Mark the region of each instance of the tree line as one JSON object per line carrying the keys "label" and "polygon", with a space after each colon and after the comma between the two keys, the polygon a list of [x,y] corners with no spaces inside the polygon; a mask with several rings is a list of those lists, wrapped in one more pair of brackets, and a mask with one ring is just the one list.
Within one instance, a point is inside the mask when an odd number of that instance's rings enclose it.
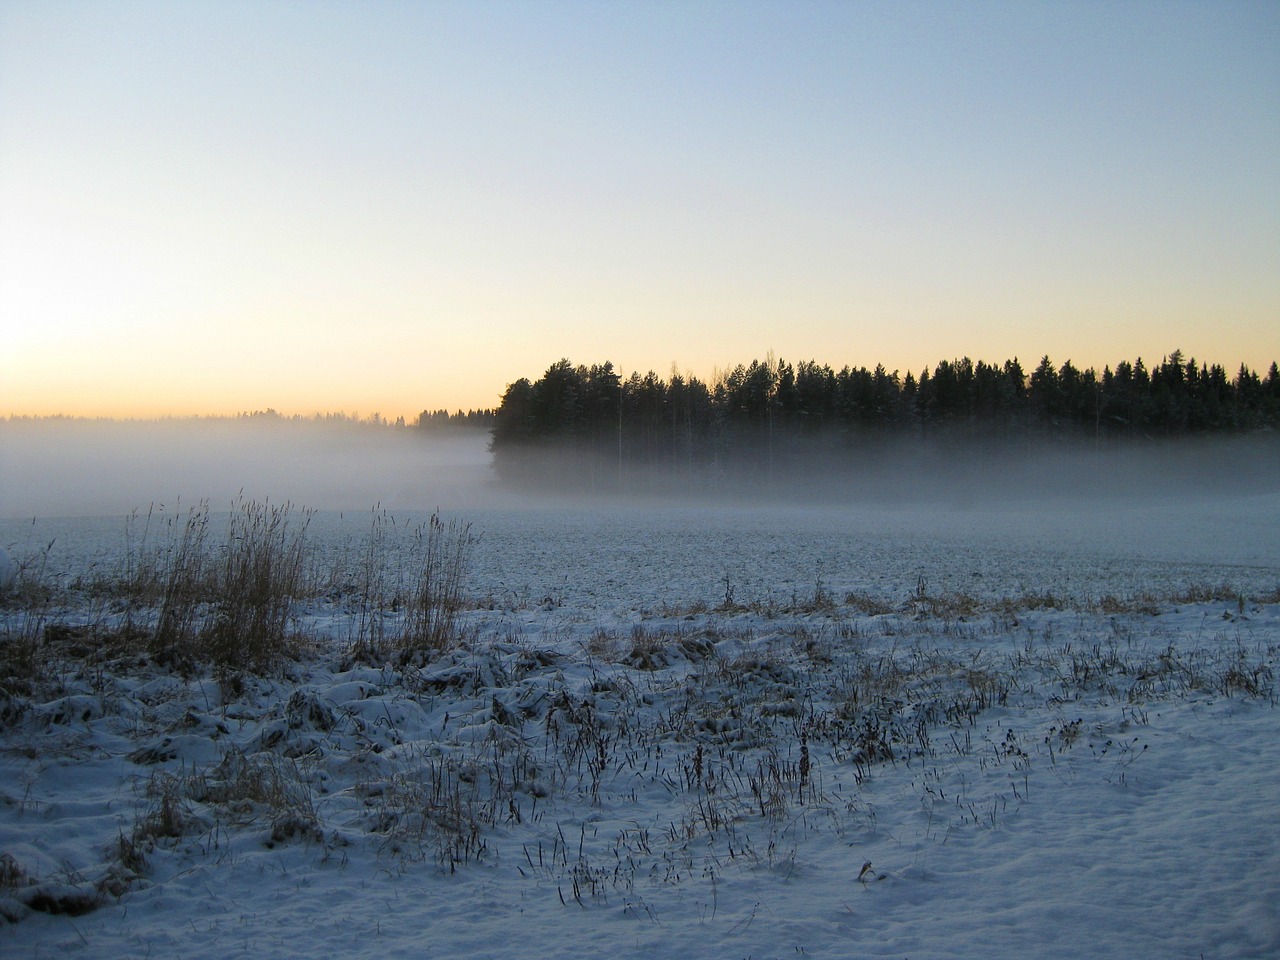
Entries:
{"label": "tree line", "polygon": [[1264,378],[1242,364],[1235,375],[1175,351],[1149,370],[1140,358],[1097,371],[1044,359],[1028,374],[1016,358],[997,365],[965,358],[941,362],[919,374],[846,366],[839,370],[811,360],[792,363],[771,357],[738,366],[707,383],[675,370],[666,380],[652,371],[623,378],[611,363],[576,366],[565,358],[551,365],[538,380],[520,379],[508,386],[492,419],[492,446],[498,471],[507,479],[563,479],[561,456],[567,448],[587,454],[577,483],[600,488],[615,486],[636,469],[712,480],[727,474],[749,481],[812,470],[818,457],[843,469],[849,460],[872,459],[898,441],[922,441],[933,448],[978,450],[1013,441],[1040,446],[1085,437],[1096,444],[1273,429],[1280,421],[1280,374],[1274,361]]}
{"label": "tree line", "polygon": [[494,427],[496,412],[492,409],[457,410],[452,412],[446,409],[423,410],[414,421],[413,427],[428,431],[455,430],[490,430]]}
{"label": "tree line", "polygon": [[175,415],[122,419],[104,416],[88,417],[63,414],[41,415],[10,415],[0,419],[0,423],[141,423],[291,425],[318,425],[328,427],[367,429],[416,429],[429,432],[457,430],[490,431],[494,424],[496,411],[492,409],[450,411],[446,409],[424,410],[408,423],[403,415],[393,419],[376,412],[363,417],[360,413],[332,412],[285,415],[269,407],[235,414]]}

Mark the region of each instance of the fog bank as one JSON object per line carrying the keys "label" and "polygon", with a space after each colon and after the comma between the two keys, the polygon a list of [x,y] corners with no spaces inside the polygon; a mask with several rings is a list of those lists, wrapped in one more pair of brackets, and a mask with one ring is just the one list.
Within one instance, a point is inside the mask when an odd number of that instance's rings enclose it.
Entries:
{"label": "fog bank", "polygon": [[703,454],[699,461],[674,459],[648,464],[630,461],[616,451],[579,443],[551,441],[497,450],[494,470],[507,488],[559,500],[688,504],[821,504],[989,506],[1041,502],[1055,505],[1148,502],[1156,499],[1270,495],[1280,493],[1280,436],[1265,431],[1250,434],[1158,440],[1094,441],[1085,438],[1035,439],[968,438],[944,435],[925,438],[875,437],[852,441],[835,433],[772,450],[762,446]]}
{"label": "fog bank", "polygon": [[18,420],[0,423],[0,516],[10,518],[115,515],[162,504],[169,508],[206,501],[217,510],[228,506],[238,497],[330,510],[365,510],[376,504],[395,509],[463,508],[487,504],[496,493],[491,480],[487,433],[463,432],[426,435],[418,430],[291,421],[259,423],[233,420],[147,421]]}
{"label": "fog bank", "polygon": [[485,432],[460,430],[425,433],[420,430],[305,421],[189,420],[157,421],[14,420],[0,423],[0,518],[116,516],[161,505],[171,509],[204,501],[221,510],[240,497],[325,510],[466,510],[539,506],[594,506],[613,511],[631,505],[687,506],[797,504],[851,504],[972,509],[1053,503],[1090,511],[1106,503],[1150,503],[1182,498],[1271,497],[1280,494],[1280,437],[1267,434],[1158,443],[1146,441],[1101,446],[1088,443],[931,445],[906,441],[856,447],[814,444],[800,456],[726,466],[719,473],[683,474],[678,466],[642,470],[613,457],[551,446],[535,448],[528,472],[508,462],[500,484]]}

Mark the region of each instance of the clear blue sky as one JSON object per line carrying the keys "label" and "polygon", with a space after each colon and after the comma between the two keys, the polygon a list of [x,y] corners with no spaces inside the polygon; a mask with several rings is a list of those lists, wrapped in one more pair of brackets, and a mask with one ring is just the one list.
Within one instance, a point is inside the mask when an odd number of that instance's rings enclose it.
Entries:
{"label": "clear blue sky", "polygon": [[1280,356],[1280,3],[673,3],[411,3],[125,2],[0,3],[0,412],[137,414],[340,410],[412,416],[423,408],[491,406],[512,379],[536,375],[561,356],[666,374],[673,363],[700,376],[763,355],[913,370],[953,357],[1071,360],[1084,367],[1181,350],[1206,361],[1261,367]]}

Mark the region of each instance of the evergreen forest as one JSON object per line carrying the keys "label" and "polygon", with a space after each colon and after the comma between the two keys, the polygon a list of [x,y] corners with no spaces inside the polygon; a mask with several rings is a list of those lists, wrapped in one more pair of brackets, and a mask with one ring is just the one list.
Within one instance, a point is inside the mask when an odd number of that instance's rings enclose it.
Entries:
{"label": "evergreen forest", "polygon": [[548,484],[564,489],[746,488],[856,478],[860,470],[911,456],[916,467],[985,458],[995,451],[1025,451],[1028,456],[1085,442],[1093,451],[1158,445],[1188,437],[1273,435],[1280,418],[1280,374],[1274,361],[1264,377],[1242,365],[1234,375],[1175,351],[1149,370],[1140,359],[1097,372],[1044,358],[1028,373],[1016,359],[997,364],[964,359],[943,361],[917,375],[846,366],[839,370],[813,361],[756,360],[716,376],[711,384],[674,370],[667,380],[652,372],[623,377],[611,363],[582,366],[560,359],[535,381],[520,379],[508,386],[492,419],[492,450],[501,479],[521,485]]}

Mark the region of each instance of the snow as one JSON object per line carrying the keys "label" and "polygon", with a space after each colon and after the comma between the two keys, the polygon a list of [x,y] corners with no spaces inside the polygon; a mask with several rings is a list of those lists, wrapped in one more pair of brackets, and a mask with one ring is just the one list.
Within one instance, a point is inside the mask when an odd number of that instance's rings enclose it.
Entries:
{"label": "snow", "polygon": [[[315,647],[277,673],[225,687],[213,673],[183,674],[134,657],[52,660],[29,687],[6,686],[0,709],[0,849],[11,875],[0,887],[2,953],[15,957],[585,957],[1240,957],[1280,956],[1280,721],[1273,678],[1280,644],[1280,500],[1264,496],[1128,504],[1061,512],[1045,507],[680,508],[490,507],[465,514],[478,536],[467,584],[470,643],[412,667],[351,662],[354,608],[343,589],[304,602],[296,613]],[[0,522],[0,538],[19,561],[60,583],[120,568],[127,524],[121,518]],[[355,563],[370,514],[315,515],[307,534],[334,573]],[[46,615],[46,622],[87,622],[92,601],[71,590]],[[12,601],[0,612],[11,639],[25,621]],[[76,916],[31,907],[84,904]],[[121,855],[122,840],[136,841],[138,859]]]}

